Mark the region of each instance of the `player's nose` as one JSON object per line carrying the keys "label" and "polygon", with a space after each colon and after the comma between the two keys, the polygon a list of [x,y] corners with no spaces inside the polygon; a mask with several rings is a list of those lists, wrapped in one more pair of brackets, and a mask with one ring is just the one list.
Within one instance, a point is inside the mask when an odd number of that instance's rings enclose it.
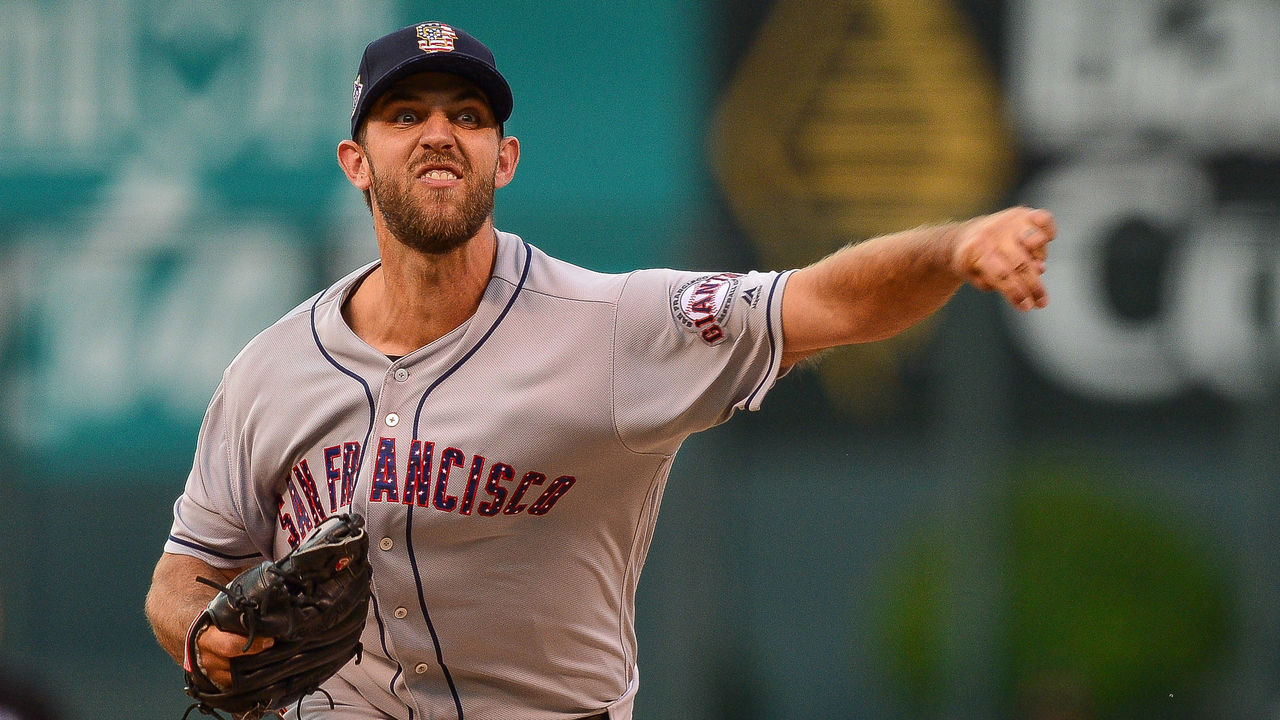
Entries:
{"label": "player's nose", "polygon": [[421,124],[421,133],[419,141],[422,146],[435,150],[439,150],[452,147],[454,143],[454,126],[447,114],[440,112],[431,112]]}

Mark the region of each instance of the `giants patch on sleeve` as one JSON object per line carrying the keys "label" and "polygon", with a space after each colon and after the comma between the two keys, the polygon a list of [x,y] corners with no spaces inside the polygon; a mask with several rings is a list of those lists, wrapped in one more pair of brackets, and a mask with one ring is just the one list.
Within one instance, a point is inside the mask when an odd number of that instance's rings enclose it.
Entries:
{"label": "giants patch on sleeve", "polygon": [[714,275],[707,275],[696,278],[679,287],[671,297],[671,308],[673,319],[684,330],[698,335],[709,345],[717,345],[725,339],[724,322],[731,310],[740,281],[738,273],[723,273]]}

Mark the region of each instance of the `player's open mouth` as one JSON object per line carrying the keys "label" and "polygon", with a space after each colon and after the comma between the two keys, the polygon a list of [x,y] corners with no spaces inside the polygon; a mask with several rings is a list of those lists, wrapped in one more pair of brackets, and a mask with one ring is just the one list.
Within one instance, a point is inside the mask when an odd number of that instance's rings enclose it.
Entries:
{"label": "player's open mouth", "polygon": [[430,183],[446,183],[451,184],[461,179],[462,175],[461,163],[455,162],[448,158],[427,158],[415,166],[415,175],[418,180]]}

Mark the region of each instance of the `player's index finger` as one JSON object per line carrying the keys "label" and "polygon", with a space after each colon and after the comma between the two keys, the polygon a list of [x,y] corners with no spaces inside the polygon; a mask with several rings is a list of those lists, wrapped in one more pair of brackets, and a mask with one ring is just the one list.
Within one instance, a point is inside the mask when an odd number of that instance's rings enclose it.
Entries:
{"label": "player's index finger", "polygon": [[260,652],[274,644],[274,639],[269,637],[255,637],[246,649],[247,636],[227,632],[211,627],[200,638],[201,645],[218,654],[227,657]]}
{"label": "player's index finger", "polygon": [[1051,240],[1056,234],[1056,224],[1051,212],[1044,209],[1036,208],[1028,215],[1028,220],[1042,229],[1047,236],[1047,240]]}

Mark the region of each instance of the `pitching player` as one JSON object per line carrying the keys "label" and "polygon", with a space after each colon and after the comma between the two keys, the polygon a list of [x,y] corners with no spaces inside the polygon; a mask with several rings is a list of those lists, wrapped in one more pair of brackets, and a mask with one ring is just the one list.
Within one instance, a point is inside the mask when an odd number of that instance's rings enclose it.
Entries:
{"label": "pitching player", "polygon": [[[823,348],[890,337],[938,309],[966,280],[1026,311],[1048,302],[1041,275],[1055,223],[1047,211],[1018,207],[959,223],[916,229],[856,244],[799,271],[736,274],[646,270],[618,275],[599,274],[549,257],[522,238],[493,228],[494,191],[513,180],[521,143],[502,132],[513,106],[511,91],[483,43],[444,23],[423,23],[396,31],[368,45],[355,80],[351,138],[338,143],[338,162],[349,180],[369,201],[380,258],[301,304],[249,343],[227,369],[205,415],[192,468],[148,596],[147,611],[160,642],[180,663],[188,626],[214,592],[193,577],[229,578],[248,565],[280,556],[326,516],[348,507],[368,519],[374,594],[361,662],[348,664],[324,689],[303,702],[303,717],[489,720],[629,719],[639,680],[633,623],[635,591],[675,452],[688,435],[725,421],[737,409],[756,410],[784,371]],[[267,645],[212,629],[198,637],[196,659],[219,684],[227,684],[228,658]]]}

